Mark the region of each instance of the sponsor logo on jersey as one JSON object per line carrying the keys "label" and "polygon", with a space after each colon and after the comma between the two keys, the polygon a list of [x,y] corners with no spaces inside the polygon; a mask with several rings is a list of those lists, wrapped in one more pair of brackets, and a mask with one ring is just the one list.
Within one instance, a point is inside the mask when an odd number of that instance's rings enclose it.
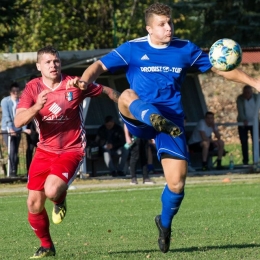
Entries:
{"label": "sponsor logo on jersey", "polygon": [[68,173],[66,172],[67,173],[62,173],[63,176],[68,179]]}
{"label": "sponsor logo on jersey", "polygon": [[141,71],[144,72],[162,72],[166,73],[171,72],[180,74],[182,70],[182,68],[176,67],[160,66],[149,66],[145,67],[140,67]]}
{"label": "sponsor logo on jersey", "polygon": [[141,60],[149,60],[149,57],[145,54],[146,55],[142,56]]}
{"label": "sponsor logo on jersey", "polygon": [[53,103],[49,109],[49,111],[50,111],[55,115],[57,115],[61,110],[61,108],[55,103]]}
{"label": "sponsor logo on jersey", "polygon": [[60,122],[69,120],[69,118],[65,115],[62,114],[58,115],[58,114],[62,109],[57,105],[59,104],[53,103],[48,110],[53,114],[45,116],[44,116],[42,120],[45,121],[54,121],[52,122],[58,121]]}
{"label": "sponsor logo on jersey", "polygon": [[53,120],[58,121],[66,121],[70,119],[66,116],[64,115],[57,115],[59,116],[55,115],[48,115],[50,116],[45,116],[43,117],[43,121],[55,121]]}
{"label": "sponsor logo on jersey", "polygon": [[141,113],[141,117],[143,121],[144,119],[144,117],[149,110],[148,108],[147,110],[143,110]]}

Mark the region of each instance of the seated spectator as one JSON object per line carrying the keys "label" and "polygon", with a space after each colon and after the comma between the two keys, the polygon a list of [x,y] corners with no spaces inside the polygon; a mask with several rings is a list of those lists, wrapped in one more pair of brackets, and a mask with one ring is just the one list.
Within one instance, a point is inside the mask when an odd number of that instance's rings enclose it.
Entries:
{"label": "seated spectator", "polygon": [[129,161],[129,167],[131,178],[131,182],[129,184],[134,185],[138,184],[136,175],[137,163],[139,160],[140,162],[141,168],[143,176],[143,183],[146,184],[154,184],[154,183],[149,177],[148,171],[147,168],[148,160],[147,162],[148,156],[147,154],[149,145],[149,140],[138,138],[134,138],[128,130],[126,126],[124,126],[125,135],[126,139],[126,145],[124,146],[128,147],[129,151],[130,158]]}
{"label": "seated spectator", "polygon": [[[124,148],[125,140],[124,128],[117,124],[116,124],[112,116],[106,116],[103,125],[99,127],[95,141],[102,147],[104,159],[105,163],[109,170],[111,175],[114,177],[119,175],[120,176],[124,176],[124,169],[125,165],[128,155],[128,150]],[[114,164],[113,159],[116,155],[119,159],[117,167]]]}
{"label": "seated spectator", "polygon": [[[205,118],[200,120],[194,130],[188,142],[189,147],[189,151],[200,152],[202,152],[202,170],[204,171],[209,170],[208,165],[208,155],[209,151],[211,151],[215,149],[217,149],[218,153],[217,164],[217,169],[222,169],[221,163],[222,157],[224,153],[224,144],[223,140],[221,140],[219,131],[214,121],[214,113],[210,112],[206,112],[205,117]],[[212,133],[214,133],[216,139],[212,139]]]}

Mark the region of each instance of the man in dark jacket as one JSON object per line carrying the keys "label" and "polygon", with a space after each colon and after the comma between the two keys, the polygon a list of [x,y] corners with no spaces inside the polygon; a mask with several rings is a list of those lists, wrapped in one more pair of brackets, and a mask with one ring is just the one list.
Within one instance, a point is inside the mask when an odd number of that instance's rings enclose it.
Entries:
{"label": "man in dark jacket", "polygon": [[[243,93],[238,96],[236,101],[238,114],[237,119],[237,121],[243,123],[243,125],[238,126],[238,130],[239,136],[241,143],[243,162],[244,165],[248,165],[249,159],[248,135],[250,133],[252,140],[253,138],[253,128],[252,124],[254,120],[255,112],[257,108],[257,94],[252,92],[254,91],[253,90],[251,86],[247,85],[245,85],[243,89]],[[252,142],[253,144],[253,139]]]}
{"label": "man in dark jacket", "polygon": [[[103,125],[99,127],[95,141],[101,146],[102,146],[104,159],[105,163],[109,170],[112,176],[124,176],[124,169],[125,165],[128,155],[128,151],[124,148],[125,140],[125,136],[123,128],[120,125],[116,124],[112,116],[105,116],[105,120]],[[119,157],[118,165],[117,168],[114,164],[113,159],[115,156]]]}

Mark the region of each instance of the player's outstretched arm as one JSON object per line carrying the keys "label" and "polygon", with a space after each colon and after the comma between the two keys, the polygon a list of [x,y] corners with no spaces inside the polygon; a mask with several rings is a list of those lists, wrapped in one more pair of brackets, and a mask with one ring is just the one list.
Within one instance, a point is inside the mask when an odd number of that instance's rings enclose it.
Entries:
{"label": "player's outstretched arm", "polygon": [[102,62],[98,60],[88,67],[83,73],[81,78],[77,77],[68,81],[66,85],[67,90],[68,89],[72,87],[74,87],[78,88],[82,90],[86,90],[88,85],[96,80],[100,74],[107,71],[106,67],[104,66]]}
{"label": "player's outstretched arm", "polygon": [[84,71],[82,75],[81,80],[87,82],[87,83],[91,83],[95,81],[98,77],[101,74],[107,71],[107,69],[103,63],[99,60],[92,64]]}
{"label": "player's outstretched arm", "polygon": [[250,76],[243,71],[239,69],[235,69],[231,71],[220,71],[212,67],[211,70],[221,76],[222,76],[228,80],[234,81],[239,83],[243,83],[243,84],[252,86],[253,87],[260,92],[260,78],[254,78]]}
{"label": "player's outstretched arm", "polygon": [[109,95],[107,96],[116,103],[118,103],[118,99],[121,93],[109,87],[102,85],[103,89],[102,93],[107,94],[105,95]]}

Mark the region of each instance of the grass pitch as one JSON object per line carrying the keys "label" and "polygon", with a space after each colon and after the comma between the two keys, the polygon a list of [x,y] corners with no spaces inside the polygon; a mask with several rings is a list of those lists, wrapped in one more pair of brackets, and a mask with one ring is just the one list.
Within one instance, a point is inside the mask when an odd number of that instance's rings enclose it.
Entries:
{"label": "grass pitch", "polygon": [[[109,184],[104,183],[99,187],[70,190],[67,197],[68,213],[64,221],[59,225],[51,224],[51,232],[57,252],[55,259],[69,260],[100,259],[186,259],[197,260],[226,259],[230,260],[237,259],[260,259],[260,191],[259,186],[260,180],[256,177],[253,182],[246,179],[239,181],[233,181],[226,183],[221,182],[221,177],[217,176],[215,181],[202,183],[196,177],[194,182],[187,181],[184,200],[180,209],[173,222],[172,229],[172,239],[170,251],[164,254],[159,251],[157,243],[158,232],[154,223],[154,216],[160,213],[161,206],[160,197],[163,188],[163,184],[152,186],[137,185],[137,187],[127,186],[108,188]],[[0,195],[0,215],[1,219],[0,238],[0,259],[29,259],[39,246],[39,242],[30,228],[27,221],[26,194],[25,192]],[[50,217],[52,205],[49,201],[46,206]]]}

